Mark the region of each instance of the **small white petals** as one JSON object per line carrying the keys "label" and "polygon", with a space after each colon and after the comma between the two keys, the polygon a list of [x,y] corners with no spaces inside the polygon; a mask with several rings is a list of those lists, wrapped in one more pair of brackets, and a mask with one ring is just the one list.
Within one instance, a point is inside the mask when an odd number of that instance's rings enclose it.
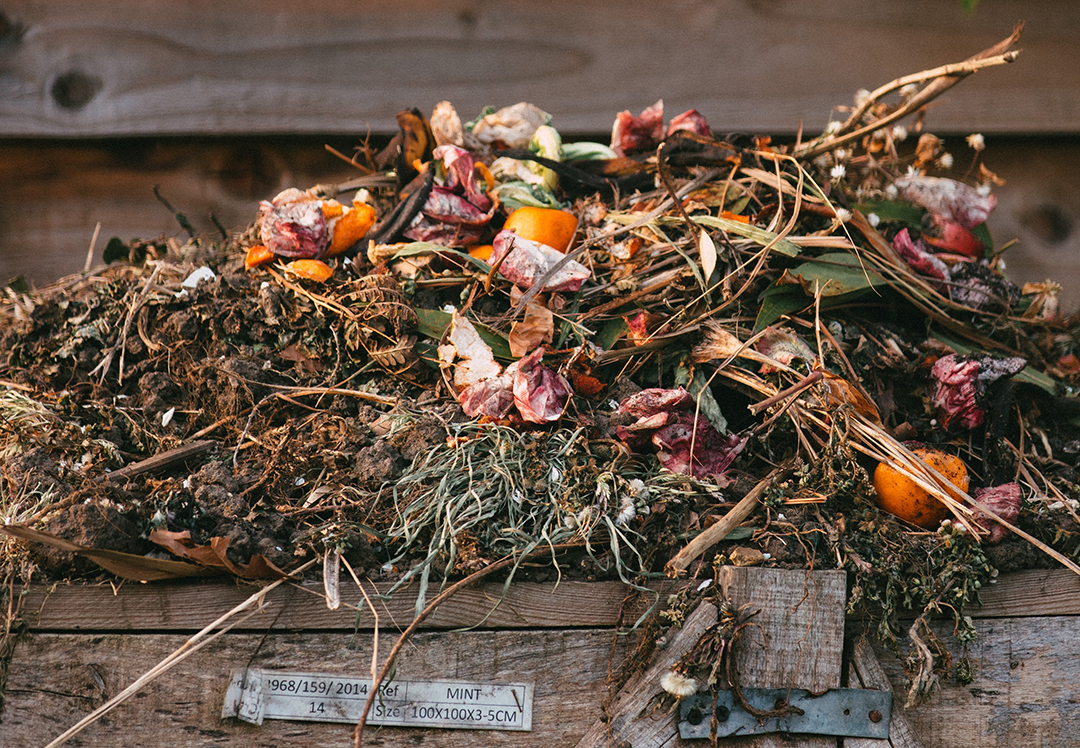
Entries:
{"label": "small white petals", "polygon": [[922,173],[921,170],[913,165],[909,165],[906,172],[906,176],[910,177],[921,176]]}
{"label": "small white petals", "polygon": [[297,486],[301,486],[305,484],[306,484],[306,479],[303,477],[298,477],[294,479],[294,485]]}
{"label": "small white petals", "polygon": [[835,214],[837,218],[840,222],[846,222],[851,220],[852,216],[851,212],[847,209],[842,207],[836,207],[835,210]]}
{"label": "small white petals", "polygon": [[954,161],[952,154],[948,153],[944,153],[938,160],[939,166],[944,169],[949,169],[953,167]]}
{"label": "small white petals", "polygon": [[834,153],[835,160],[838,162],[847,160],[851,154],[847,149],[841,148],[835,150]]}
{"label": "small white petals", "polygon": [[875,228],[879,225],[881,220],[879,216],[875,213],[869,213],[866,217],[868,222],[871,226]]}
{"label": "small white petals", "polygon": [[899,191],[897,187],[893,184],[888,184],[884,191],[886,196],[890,199],[894,199],[898,197]]}
{"label": "small white petals", "polygon": [[786,521],[786,515],[782,512],[781,512],[777,514],[777,520],[780,521]]}
{"label": "small white petals", "polygon": [[842,164],[837,164],[830,169],[830,176],[832,180],[837,181],[843,179],[846,173],[846,167]]}
{"label": "small white petals", "polygon": [[973,133],[966,138],[966,141],[969,147],[977,152],[985,149],[985,137],[980,133]]}
{"label": "small white petals", "polygon": [[910,83],[900,88],[899,93],[902,98],[907,99],[914,95],[919,90],[918,85],[913,83]]}
{"label": "small white petals", "polygon": [[707,588],[713,583],[713,579],[706,579],[700,583],[696,589],[699,592]]}
{"label": "small white petals", "polygon": [[825,133],[831,135],[839,132],[843,125],[843,123],[836,120],[834,120],[829,122],[825,128]]}
{"label": "small white petals", "polygon": [[174,417],[176,410],[174,406],[163,413],[162,416],[161,423],[162,427],[168,426],[171,422]]}
{"label": "small white petals", "polygon": [[661,679],[660,684],[663,690],[681,700],[682,699],[692,695],[697,691],[697,688],[695,680],[683,674],[672,671],[667,671]]}
{"label": "small white petals", "polygon": [[992,186],[988,183],[983,183],[977,188],[977,192],[982,196],[986,196],[990,194],[992,190]]}
{"label": "small white petals", "polygon": [[856,106],[861,106],[868,101],[871,92],[866,89],[860,89],[854,93],[854,101]]}
{"label": "small white petals", "polygon": [[908,131],[906,127],[902,125],[896,125],[891,128],[890,133],[893,140],[899,142],[906,140],[908,136]]}

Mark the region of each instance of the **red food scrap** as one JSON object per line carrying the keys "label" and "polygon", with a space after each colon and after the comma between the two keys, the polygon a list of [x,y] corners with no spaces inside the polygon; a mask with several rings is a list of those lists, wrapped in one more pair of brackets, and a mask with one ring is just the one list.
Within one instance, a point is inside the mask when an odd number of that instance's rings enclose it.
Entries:
{"label": "red food scrap", "polygon": [[565,379],[549,368],[539,365],[544,353],[543,348],[539,348],[508,367],[507,372],[514,370],[513,387],[514,403],[525,422],[544,423],[558,420],[562,415],[570,397],[570,385]]}
{"label": "red food scrap", "polygon": [[931,376],[934,381],[932,396],[933,405],[939,410],[943,426],[948,430],[956,426],[968,429],[976,428],[983,423],[985,413],[980,403],[981,397],[987,386],[1000,378],[1013,375],[1024,368],[1026,361],[1017,357],[998,359],[989,356],[977,357],[963,357],[956,354],[950,354],[937,359],[931,370]]}
{"label": "red food scrap", "polygon": [[942,219],[946,222],[956,222],[966,229],[970,229],[985,221],[996,205],[997,197],[991,194],[984,195],[975,188],[952,179],[923,176],[911,176],[898,179],[894,183],[904,199],[924,207],[937,219]]}
{"label": "red food scrap", "polygon": [[[997,486],[977,489],[973,495],[975,503],[989,512],[1013,525],[1020,514],[1021,500],[1021,493],[1019,485],[1015,481]],[[987,542],[994,543],[1001,541],[1010,530],[982,513],[976,511],[976,523],[988,532]]]}
{"label": "red food scrap", "polygon": [[920,239],[912,239],[907,228],[904,228],[893,237],[893,247],[903,260],[914,270],[921,275],[943,281],[948,281],[950,277],[949,269],[942,260],[934,256]]}
{"label": "red food scrap", "polygon": [[683,388],[672,389],[650,388],[626,398],[615,412],[636,417],[637,421],[629,425],[617,427],[617,437],[633,449],[642,450],[652,445],[662,466],[672,472],[688,475],[701,479],[712,476],[722,485],[728,485],[725,472],[746,444],[746,439],[737,435],[721,435],[706,418],[694,414],[694,398]]}
{"label": "red food scrap", "polygon": [[699,136],[708,137],[712,136],[711,130],[704,115],[694,108],[672,118],[667,129],[667,136],[669,137],[676,132],[681,131],[687,131]]}
{"label": "red food scrap", "polygon": [[521,288],[528,289],[537,284],[556,264],[562,264],[544,283],[540,290],[546,292],[576,292],[590,276],[590,270],[574,260],[565,260],[565,255],[548,245],[522,238],[513,231],[504,229],[495,236],[489,262],[492,266],[497,265],[499,274]]}
{"label": "red food scrap", "polygon": [[469,246],[479,242],[499,205],[480,189],[474,174],[476,166],[472,156],[468,151],[453,145],[443,145],[433,151],[434,156],[442,161],[447,176],[443,185],[433,187],[430,195],[410,227],[402,233],[409,239],[429,242],[446,246]]}
{"label": "red food scrap", "polygon": [[611,142],[611,148],[621,155],[633,152],[655,149],[664,138],[663,118],[663,103],[662,99],[641,112],[640,116],[635,117],[627,110],[618,113],[613,126]]}
{"label": "red food scrap", "polygon": [[259,224],[261,241],[272,254],[292,258],[320,258],[330,245],[330,236],[320,200],[298,189],[290,188],[280,193],[271,201],[260,201]]}

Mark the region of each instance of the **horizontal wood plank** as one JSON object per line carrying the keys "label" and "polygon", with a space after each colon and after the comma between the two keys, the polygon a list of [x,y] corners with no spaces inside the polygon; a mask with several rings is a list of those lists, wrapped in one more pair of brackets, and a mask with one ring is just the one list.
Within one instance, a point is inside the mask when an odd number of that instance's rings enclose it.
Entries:
{"label": "horizontal wood plank", "polygon": [[[178,665],[67,743],[87,747],[201,748],[209,746],[300,748],[352,745],[352,725],[268,720],[259,726],[221,718],[222,702],[232,669],[248,667],[369,677],[372,652],[372,635],[306,633],[269,635],[225,635]],[[395,677],[405,680],[448,680],[535,684],[532,732],[367,727],[363,746],[417,745],[426,748],[532,747],[572,746],[599,712],[613,643],[611,631],[547,631],[417,634],[401,652]],[[43,634],[20,641],[10,669],[0,736],[0,748],[22,748],[45,745],[135,680],[186,641],[177,635],[109,636]],[[380,644],[382,654],[389,645],[384,638]]]}
{"label": "horizontal wood plank", "polygon": [[[1080,667],[1080,619],[1073,617],[1034,618],[984,619],[975,622],[978,636],[969,646],[970,657],[975,669],[975,681],[964,687],[947,678],[928,702],[905,713],[925,748],[1000,748],[1020,746],[1077,746],[1080,733]],[[894,655],[877,647],[879,658],[901,701],[908,690],[901,663]],[[950,626],[935,626],[952,652],[961,653],[963,648],[948,636]]]}
{"label": "horizontal wood plank", "polygon": [[1068,0],[1023,4],[985,2],[966,15],[959,0],[680,0],[674,3],[505,0],[501,2],[403,0],[357,3],[236,0],[230,3],[127,0],[8,0],[0,26],[0,135],[77,137],[142,134],[361,133],[394,130],[395,112],[412,105],[427,111],[441,99],[452,100],[466,120],[485,106],[532,101],[550,113],[565,132],[606,131],[620,109],[638,111],[662,96],[672,114],[696,106],[719,131],[789,132],[823,127],[835,105],[850,105],[856,89],[872,89],[897,77],[964,59],[1006,37],[1019,19],[1027,22],[1020,61],[1003,69],[982,72],[947,94],[947,104],[932,111],[932,127],[954,132],[1076,132],[1080,126],[1080,7]]}
{"label": "horizontal wood plank", "polygon": [[[31,588],[23,598],[23,616],[34,632],[123,631],[195,631],[251,596],[255,587],[225,583],[126,584],[115,591],[108,585],[63,585]],[[489,584],[463,590],[446,602],[424,624],[424,628],[441,629],[480,626],[487,629],[553,627],[614,627],[621,622],[632,623],[656,598],[647,593],[631,598],[631,590],[620,582],[564,582],[557,584],[515,583],[504,593],[502,584]],[[975,618],[1080,615],[1080,577],[1065,569],[1023,571],[1002,576],[997,583],[981,589],[982,606],[967,607],[964,613]],[[320,586],[311,583],[300,586],[283,586],[268,594],[266,609],[245,626],[250,629],[299,630],[371,630],[375,623],[358,589],[342,586],[343,606],[336,611],[327,610]],[[399,591],[386,600],[375,600],[382,627],[402,628],[414,617],[416,593],[413,588]],[[653,587],[661,598],[670,587],[670,582],[658,582]],[[380,594],[388,589],[388,584],[379,584]]]}
{"label": "horizontal wood plank", "polygon": [[[63,585],[51,590],[36,587],[24,597],[23,614],[33,631],[196,631],[250,597],[258,588],[226,584],[124,585],[116,592],[108,585]],[[505,593],[500,583],[464,589],[445,602],[424,622],[424,629],[442,629],[480,626],[487,629],[504,628],[615,627],[621,619],[632,624],[658,597],[646,593],[630,601],[630,589],[619,582],[565,582],[559,584],[513,583]],[[342,607],[333,612],[326,607],[321,584],[284,585],[267,594],[265,609],[244,626],[249,629],[296,630],[371,630],[376,623],[359,590],[341,584]],[[415,618],[416,587],[395,592],[388,600],[373,600],[380,617],[378,626],[400,631]],[[379,584],[381,594],[391,585]],[[439,592],[429,591],[429,599]]]}

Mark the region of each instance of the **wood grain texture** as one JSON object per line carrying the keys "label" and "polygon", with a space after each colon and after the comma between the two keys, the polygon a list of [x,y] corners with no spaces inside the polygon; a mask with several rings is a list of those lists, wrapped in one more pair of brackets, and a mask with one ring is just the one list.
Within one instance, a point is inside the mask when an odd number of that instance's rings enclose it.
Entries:
{"label": "wood grain texture", "polygon": [[[227,635],[178,666],[70,741],[67,745],[109,748],[200,748],[213,745],[290,748],[352,745],[351,725],[269,721],[257,726],[219,717],[231,669],[245,667],[346,674],[364,678],[370,671],[372,635],[312,634]],[[611,631],[544,631],[417,634],[400,655],[397,671],[398,678],[535,683],[533,732],[510,732],[372,727],[365,731],[364,745],[461,748],[500,747],[544,748],[573,745],[598,712],[612,649]],[[186,640],[176,635],[108,636],[43,634],[33,636],[19,643],[11,669],[0,733],[0,748],[25,748],[44,745],[145,672]]]}
{"label": "wood grain texture", "polygon": [[[64,585],[29,588],[23,604],[24,616],[34,632],[195,631],[249,597],[253,587],[226,582],[123,585],[116,591],[109,585]],[[476,625],[482,621],[485,628],[574,627],[611,627],[635,619],[654,599],[647,594],[628,601],[629,589],[619,582],[563,582],[559,584],[514,583],[504,596],[501,582],[463,590],[441,607],[425,623],[424,628],[441,629]],[[1080,615],[1080,578],[1065,569],[1023,571],[1001,576],[998,583],[982,588],[982,607],[970,606],[964,612],[974,618]],[[342,587],[343,607],[336,612],[326,609],[320,584],[311,583],[300,587],[281,587],[268,595],[269,606],[250,626],[295,630],[369,630],[374,623],[358,590],[349,586]],[[414,616],[415,592],[407,589],[378,604],[383,626],[405,626]],[[653,586],[662,599],[672,583],[661,582]],[[390,586],[379,584],[380,593]]]}
{"label": "wood grain texture", "polygon": [[717,607],[711,603],[703,601],[687,618],[682,627],[671,633],[668,643],[655,657],[646,671],[635,676],[621,689],[603,715],[594,721],[574,748],[604,748],[623,745],[668,748],[685,745],[678,734],[678,710],[658,711],[657,695],[663,695],[660,685],[661,679],[679,659],[693,648],[703,634],[717,623]]}
{"label": "wood grain texture", "polygon": [[[1041,746],[1051,748],[1075,748],[1080,745],[1080,619],[1073,617],[985,619],[974,622],[979,635],[969,648],[972,663],[976,668],[974,682],[963,687],[948,679],[928,702],[906,713],[916,734],[927,748],[1000,748],[1019,746]],[[880,660],[898,695],[907,693],[907,685],[899,659],[875,645]],[[963,648],[948,636],[951,626],[934,626],[952,652],[961,652]]]}
{"label": "wood grain texture", "polygon": [[[851,644],[850,649],[851,655],[848,667],[848,687],[888,691],[893,691],[892,684],[877,658],[867,637],[859,636]],[[902,707],[902,700],[895,697],[892,703],[888,739],[851,738],[845,739],[843,748],[924,748],[915,733]]]}
{"label": "wood grain texture", "polygon": [[[29,592],[23,605],[24,615],[33,632],[62,631],[196,631],[248,598],[254,587],[220,583],[216,584],[123,585],[116,594],[110,586],[59,586],[51,591],[37,587]],[[590,627],[614,627],[622,620],[632,624],[656,598],[647,594],[630,599],[630,589],[618,582],[564,582],[560,584],[514,583],[505,594],[501,582],[462,590],[444,603],[422,624],[425,629],[442,629],[481,626],[485,628]],[[342,607],[335,611],[327,610],[320,584],[284,585],[268,594],[265,610],[250,621],[246,628],[285,630],[371,630],[376,623],[356,586],[341,584]],[[380,615],[379,626],[395,631],[406,627],[415,616],[416,587],[395,592],[389,600],[373,600]],[[391,585],[380,584],[380,594]]]}
{"label": "wood grain texture", "polygon": [[[747,605],[749,611],[759,611],[733,649],[741,686],[757,688],[799,688],[818,691],[841,686],[846,590],[846,574],[842,571],[804,571],[741,567],[722,567],[719,578],[722,594],[737,608]],[[825,736],[792,736],[768,734],[744,738],[725,738],[725,744],[735,748],[837,748],[837,738]]]}
{"label": "wood grain texture", "polygon": [[552,114],[566,132],[606,131],[619,109],[638,111],[662,96],[673,114],[695,106],[721,131],[795,132],[800,125],[820,129],[836,105],[850,105],[856,89],[871,89],[900,76],[964,59],[1007,36],[1019,19],[1027,21],[1020,63],[979,74],[948,93],[948,105],[932,112],[933,127],[949,132],[1076,132],[1080,124],[1080,8],[1070,0],[1045,0],[1039,3],[984,3],[967,15],[959,2],[932,0],[682,0],[670,3],[632,2],[376,0],[353,4],[314,0],[300,4],[279,0],[168,3],[137,0],[10,0],[4,5],[3,44],[0,48],[0,134],[11,136],[91,136],[176,133],[357,133],[392,130],[396,111],[414,105],[425,111],[447,98],[469,119],[484,106],[530,100]]}

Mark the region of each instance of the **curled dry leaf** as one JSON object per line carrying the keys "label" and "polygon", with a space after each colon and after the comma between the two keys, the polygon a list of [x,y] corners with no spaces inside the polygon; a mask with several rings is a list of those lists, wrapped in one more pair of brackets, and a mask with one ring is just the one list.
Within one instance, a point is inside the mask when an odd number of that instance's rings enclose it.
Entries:
{"label": "curled dry leaf", "polygon": [[167,559],[162,559],[103,549],[85,547],[59,537],[51,533],[33,529],[23,525],[9,524],[0,526],[0,531],[12,537],[32,542],[42,543],[87,559],[122,579],[145,582],[215,575],[221,573],[221,569]]}

